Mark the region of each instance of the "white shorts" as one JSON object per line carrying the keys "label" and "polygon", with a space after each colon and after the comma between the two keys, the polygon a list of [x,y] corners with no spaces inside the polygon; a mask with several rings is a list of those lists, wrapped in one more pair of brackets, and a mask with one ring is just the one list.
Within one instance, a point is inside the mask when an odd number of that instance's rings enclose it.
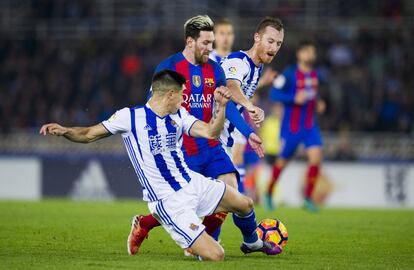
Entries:
{"label": "white shorts", "polygon": [[193,173],[193,177],[189,183],[181,189],[166,198],[159,201],[149,202],[148,206],[151,213],[162,225],[180,247],[185,248],[190,247],[199,236],[204,232],[205,228],[200,218],[213,214],[220,202],[224,194],[226,188],[225,184],[221,181],[205,177],[197,173]]}

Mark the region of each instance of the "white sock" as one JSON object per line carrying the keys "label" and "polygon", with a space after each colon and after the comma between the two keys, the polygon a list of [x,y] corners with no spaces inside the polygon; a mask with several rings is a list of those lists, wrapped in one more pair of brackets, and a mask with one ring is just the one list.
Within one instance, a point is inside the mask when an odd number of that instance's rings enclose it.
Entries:
{"label": "white sock", "polygon": [[258,249],[262,248],[263,246],[263,242],[262,240],[258,238],[258,240],[256,242],[252,243],[248,243],[244,242],[245,245],[251,249],[255,250]]}

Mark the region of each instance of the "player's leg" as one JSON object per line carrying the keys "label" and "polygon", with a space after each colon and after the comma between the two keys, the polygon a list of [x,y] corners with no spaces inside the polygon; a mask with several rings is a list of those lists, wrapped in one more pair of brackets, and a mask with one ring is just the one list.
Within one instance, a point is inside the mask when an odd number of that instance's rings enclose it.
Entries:
{"label": "player's leg", "polygon": [[311,147],[307,149],[308,166],[307,181],[305,191],[305,198],[310,198],[317,178],[319,176],[320,166],[322,159],[322,148],[319,146],[314,146],[316,147]]}
{"label": "player's leg", "polygon": [[234,224],[238,227],[242,234],[243,238],[243,242],[240,249],[245,253],[255,252],[258,251],[263,252],[269,255],[274,255],[279,254],[282,250],[280,247],[269,242],[264,242],[258,238],[256,231],[257,224],[255,214],[253,207],[253,200],[250,198],[240,193],[231,186],[227,186],[222,199],[215,212],[220,212],[224,211],[233,212],[233,218]]}
{"label": "player's leg", "polygon": [[205,260],[219,261],[224,259],[224,250],[220,245],[205,232],[205,227],[201,222],[199,214],[212,213],[217,206],[224,192],[224,184],[220,182],[209,180],[199,174],[195,173],[191,175],[191,182],[175,193],[162,200],[151,202],[148,205],[151,213],[159,220],[163,227],[170,235],[175,242],[183,249],[191,249],[192,254],[200,256]]}
{"label": "player's leg", "polygon": [[256,252],[257,251],[263,252],[269,255],[274,255],[278,254],[282,251],[280,247],[268,242],[264,242],[258,238],[256,231],[256,222],[252,199],[240,193],[234,188],[225,184],[221,181],[207,181],[194,178],[193,183],[198,195],[199,201],[197,209],[197,215],[199,216],[208,215],[212,213],[229,212],[237,213],[234,216],[234,223],[240,230],[243,236],[243,243],[241,248],[244,253]]}
{"label": "player's leg", "polygon": [[[236,173],[237,172],[229,157],[225,152],[222,146],[218,146],[212,150],[212,156],[208,163],[205,167],[203,175],[209,177],[223,181],[226,184],[235,188],[237,188],[238,184],[238,177]],[[227,212],[220,212],[205,217],[203,223],[206,227],[206,232],[210,235],[216,240],[220,239],[219,238],[221,225],[225,220],[227,216]]]}
{"label": "player's leg", "polygon": [[[228,213],[229,212],[225,211],[222,212],[215,213],[213,214],[205,217],[203,221],[203,223],[206,227],[206,232],[210,235],[218,242],[221,231],[221,227],[227,217]],[[235,173],[228,173],[220,175],[217,178],[225,183],[230,186],[237,188],[237,177]]]}
{"label": "player's leg", "polygon": [[[157,219],[155,219],[151,213],[147,215],[137,215],[133,217],[132,221],[131,230],[127,242],[127,250],[130,255],[134,255],[138,253],[141,245],[146,238],[148,238],[148,235],[151,230],[156,227],[161,226]],[[204,168],[205,164],[208,159],[208,155],[200,155],[196,156],[192,156],[190,157],[186,156],[187,163],[191,170],[204,174],[203,166]]]}
{"label": "player's leg", "polygon": [[274,187],[279,179],[282,172],[287,165],[290,159],[294,154],[298,145],[299,145],[300,141],[299,135],[295,134],[291,134],[289,131],[281,132],[281,151],[279,156],[276,160],[272,167],[271,175],[268,183],[267,192],[264,197],[265,201],[265,206],[272,211],[275,207],[273,200],[273,193]]}
{"label": "player's leg", "polygon": [[192,253],[196,254],[202,258],[202,260],[219,261],[223,260],[224,258],[224,250],[220,244],[216,241],[208,234],[205,232],[203,232],[190,247],[192,252]]}
{"label": "player's leg", "polygon": [[319,176],[320,169],[320,165],[322,161],[322,142],[320,134],[319,128],[315,127],[307,133],[304,141],[307,154],[308,162],[308,167],[304,192],[304,207],[311,211],[317,211],[318,209],[314,203],[312,199],[312,194],[317,180]]}

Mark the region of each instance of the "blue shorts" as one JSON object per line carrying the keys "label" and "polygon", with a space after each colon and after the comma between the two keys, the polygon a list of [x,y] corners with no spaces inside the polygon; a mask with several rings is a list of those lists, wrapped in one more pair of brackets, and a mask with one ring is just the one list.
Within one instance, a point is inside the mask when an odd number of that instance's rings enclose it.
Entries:
{"label": "blue shorts", "polygon": [[186,162],[190,169],[203,175],[203,176],[210,177],[216,179],[221,175],[229,173],[236,173],[237,178],[239,182],[239,176],[238,172],[235,167],[230,158],[226,153],[222,146],[223,145],[217,145],[216,147],[203,149],[199,155],[189,156],[184,154]]}
{"label": "blue shorts", "polygon": [[322,140],[319,127],[315,126],[312,128],[307,130],[305,129],[297,133],[293,133],[287,130],[282,129],[280,137],[281,137],[281,145],[280,158],[285,159],[290,159],[294,155],[297,148],[302,142],[306,149],[313,147],[322,147]]}

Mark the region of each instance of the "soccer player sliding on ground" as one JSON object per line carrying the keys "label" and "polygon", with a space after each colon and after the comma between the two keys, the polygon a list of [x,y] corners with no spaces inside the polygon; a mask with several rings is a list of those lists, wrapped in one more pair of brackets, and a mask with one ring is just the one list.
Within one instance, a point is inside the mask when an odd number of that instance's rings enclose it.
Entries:
{"label": "soccer player sliding on ground", "polygon": [[270,99],[275,102],[281,102],[284,106],[284,111],[280,134],[281,140],[281,152],[272,169],[272,175],[268,185],[268,190],[265,196],[265,200],[267,208],[271,209],[275,208],[272,198],[273,188],[279,178],[282,171],[286,166],[288,162],[294,154],[299,144],[303,143],[306,149],[309,164],[304,194],[304,208],[310,211],[315,212],[319,210],[312,200],[312,194],[317,178],[318,180],[320,164],[322,159],[322,141],[319,128],[316,122],[315,110],[322,114],[326,104],[318,97],[318,88],[320,81],[320,77],[317,71],[313,68],[316,58],[316,49],[314,44],[308,41],[304,41],[299,44],[296,52],[297,64],[288,68],[279,76],[275,80],[274,85],[270,93]]}
{"label": "soccer player sliding on ground", "polygon": [[[155,72],[165,69],[175,70],[186,78],[186,88],[183,93],[183,101],[182,106],[191,114],[202,121],[209,122],[213,114],[214,103],[213,94],[216,87],[227,85],[222,67],[208,57],[213,49],[214,35],[213,31],[214,27],[213,21],[207,16],[199,15],[186,20],[184,27],[185,46],[183,50],[167,58],[158,65]],[[185,134],[183,134],[183,151],[186,162],[190,169],[207,177],[218,179],[235,188],[238,186],[237,171],[229,157],[218,139],[212,139],[194,138]],[[142,243],[152,229],[161,224],[150,214],[135,216],[132,222],[131,232],[128,238],[128,252],[132,255],[137,254]],[[228,102],[226,109],[226,117],[233,125],[237,127],[260,156],[264,156],[260,139],[247,124],[241,116],[233,102]],[[205,217],[203,223],[206,227],[206,232],[218,240],[218,229],[228,214],[224,212]]]}
{"label": "soccer player sliding on ground", "polygon": [[132,164],[143,188],[143,199],[148,202],[148,206],[152,215],[157,218],[164,228],[178,245],[184,249],[191,248],[192,252],[205,260],[219,261],[224,259],[224,251],[220,244],[205,232],[205,226],[201,223],[200,218],[214,213],[226,211],[235,213],[234,220],[235,225],[239,228],[243,236],[241,247],[242,253],[262,252],[268,255],[276,255],[282,251],[281,247],[271,242],[265,242],[258,238],[256,231],[256,222],[252,199],[241,194],[234,188],[219,180],[211,180],[189,169],[186,163],[181,147],[183,134],[198,138],[215,139],[219,136],[224,124],[226,107],[231,96],[229,90],[225,87],[218,87],[214,92],[215,108],[214,115],[209,123],[204,122],[191,115],[181,106],[186,83],[186,79],[178,73],[170,70],[164,70],[154,75],[152,83],[153,95],[144,107],[124,108],[116,112],[113,116],[99,124],[88,127],[64,127],[55,123],[43,125],[40,130],[40,134],[47,135],[63,136],[70,141],[81,143],[89,143],[109,136],[113,134],[121,134]]}

